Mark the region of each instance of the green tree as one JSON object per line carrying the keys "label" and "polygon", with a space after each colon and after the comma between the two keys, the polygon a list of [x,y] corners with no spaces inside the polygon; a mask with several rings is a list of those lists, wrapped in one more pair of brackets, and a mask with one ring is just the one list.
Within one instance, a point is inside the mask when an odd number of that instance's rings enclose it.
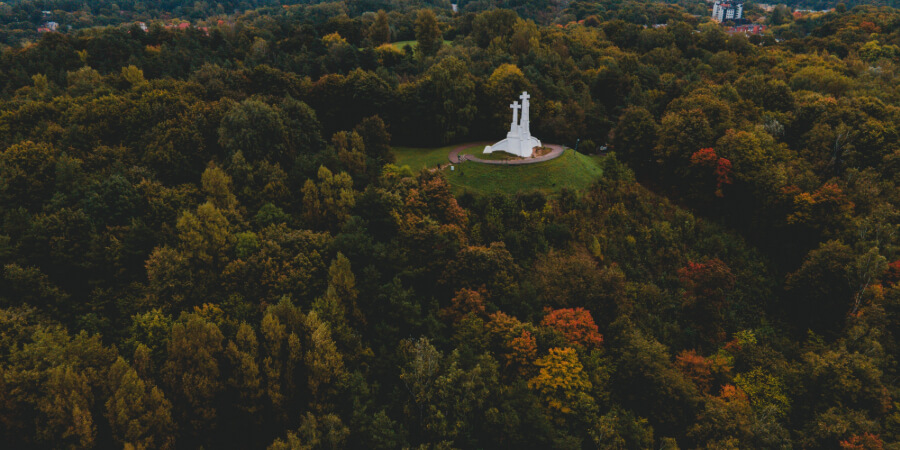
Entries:
{"label": "green tree", "polygon": [[261,159],[268,159],[272,161],[278,161],[291,160],[285,144],[287,131],[284,122],[276,109],[259,100],[249,99],[234,105],[223,118],[221,124],[218,129],[219,143],[229,155],[241,150],[247,158],[253,161]]}
{"label": "green tree", "polygon": [[[324,148],[324,142],[322,138],[322,127],[315,110],[305,103],[288,96],[279,104],[281,118],[283,122],[287,139],[286,146],[288,155],[308,154],[318,152]],[[280,161],[276,158],[273,162]]]}
{"label": "green tree", "polygon": [[650,159],[653,155],[653,149],[657,139],[659,128],[650,112],[643,107],[630,107],[623,112],[616,127],[613,132],[612,149],[624,159],[633,163],[640,167],[647,166]]}
{"label": "green tree", "polygon": [[352,188],[352,178],[344,172],[335,175],[325,167],[321,166],[318,171],[318,184],[309,178],[304,185],[302,191],[303,207],[303,217],[307,224],[318,229],[339,229],[349,217],[350,209],[355,205],[355,194]]}
{"label": "green tree", "polygon": [[201,176],[201,184],[203,192],[207,195],[207,199],[215,208],[225,211],[234,212],[238,206],[236,197],[232,192],[232,179],[224,171],[214,164],[210,164]]}
{"label": "green tree", "polygon": [[369,38],[375,46],[391,42],[391,33],[388,15],[384,10],[378,10],[375,17],[375,20],[369,28],[368,33]]}
{"label": "green tree", "polygon": [[106,416],[109,422],[113,437],[119,444],[136,448],[174,448],[174,440],[175,425],[172,419],[171,404],[164,396],[161,390],[139,377],[137,372],[120,357],[109,370],[109,385],[110,395],[106,403]]}
{"label": "green tree", "polygon": [[332,146],[336,154],[337,159],[341,167],[357,180],[363,180],[366,173],[366,154],[364,141],[360,135],[355,132],[348,132],[342,131],[335,134],[332,138]]}
{"label": "green tree", "polygon": [[52,146],[48,144],[25,141],[0,151],[0,200],[6,205],[13,205],[30,209],[36,209],[55,192],[55,170],[58,153]]}
{"label": "green tree", "polygon": [[131,65],[122,68],[121,73],[122,77],[129,83],[131,84],[133,88],[137,88],[145,86],[147,83],[142,70],[133,65]]}
{"label": "green tree", "polygon": [[429,9],[418,10],[415,25],[415,35],[417,42],[417,49],[423,55],[428,56],[432,56],[439,50],[443,43],[443,37],[438,24],[437,19],[433,11]]}
{"label": "green tree", "polygon": [[395,162],[395,156],[392,151],[391,145],[391,135],[386,124],[378,115],[364,118],[359,124],[354,127],[354,132],[361,136],[364,143],[366,154],[375,161],[378,167],[386,163],[391,163]]}
{"label": "green tree", "polygon": [[628,331],[623,338],[617,361],[617,369],[613,376],[611,388],[614,400],[620,401],[623,406],[639,415],[648,419],[656,433],[668,436],[676,435],[688,425],[696,416],[700,396],[695,386],[680,373],[670,365],[670,358],[665,347],[657,341],[648,338],[636,331]]}
{"label": "green tree", "polygon": [[854,291],[851,282],[851,267],[855,258],[850,247],[839,241],[828,241],[810,252],[798,270],[788,275],[786,287],[791,299],[791,310],[797,323],[810,328],[815,332],[834,334],[841,326],[850,310]]}
{"label": "green tree", "polygon": [[420,118],[425,120],[425,132],[445,143],[467,136],[477,112],[477,107],[475,103],[475,82],[465,62],[455,57],[448,57],[428,69],[423,78],[418,81],[415,86],[415,93],[420,103],[419,108],[423,114]]}
{"label": "green tree", "polygon": [[293,306],[287,298],[283,298],[277,305],[269,308],[262,320],[260,327],[260,331],[262,346],[262,359],[260,367],[265,384],[265,393],[271,405],[276,420],[283,421],[287,418],[288,412],[296,409],[291,405],[299,391],[296,380],[296,371],[300,371],[303,359],[302,344],[299,336],[302,317],[299,310]]}
{"label": "green tree", "polygon": [[320,319],[315,311],[311,311],[305,318],[305,324],[309,334],[304,358],[304,362],[307,370],[307,386],[314,406],[321,408],[331,403],[338,392],[339,387],[345,383],[349,375],[345,366],[343,358],[333,338],[328,323]]}
{"label": "green tree", "polygon": [[356,356],[363,350],[358,332],[362,330],[366,321],[357,303],[358,292],[356,288],[355,276],[351,270],[350,262],[340,251],[333,260],[328,272],[328,287],[324,296],[316,300],[311,307],[317,312],[320,319],[329,323],[334,337],[340,346],[343,353],[349,356]]}
{"label": "green tree", "polygon": [[168,341],[167,358],[162,369],[162,378],[178,412],[178,422],[182,431],[189,439],[201,442],[212,439],[218,423],[218,404],[225,383],[221,375],[220,362],[222,358],[224,337],[218,327],[197,314],[184,313],[172,326]]}
{"label": "green tree", "polygon": [[225,354],[228,378],[226,382],[227,388],[230,392],[229,401],[239,412],[239,419],[236,425],[243,431],[237,435],[253,436],[255,431],[260,427],[264,411],[263,399],[265,394],[261,369],[258,363],[259,359],[259,345],[253,328],[245,323],[241,323],[234,339],[229,341],[225,348]]}

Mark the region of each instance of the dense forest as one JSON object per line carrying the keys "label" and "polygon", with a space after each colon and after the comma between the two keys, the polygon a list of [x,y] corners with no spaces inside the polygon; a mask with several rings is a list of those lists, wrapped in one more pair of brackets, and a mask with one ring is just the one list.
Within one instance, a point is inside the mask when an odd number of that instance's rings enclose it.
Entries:
{"label": "dense forest", "polygon": [[[708,19],[704,5],[617,0],[461,2],[457,14],[444,2],[194,2],[76,2],[45,0],[0,5],[0,155],[0,439],[6,448],[789,448],[900,449],[900,384],[897,361],[900,326],[900,73],[900,9],[860,5],[801,18],[783,17],[763,35],[729,34]],[[522,192],[516,195],[455,193],[441,170],[412,170],[395,159],[397,145],[429,147],[502,137],[508,128],[509,103],[522,90],[532,93],[533,134],[598,156],[604,174],[590,189]],[[42,11],[91,20],[64,31],[23,38],[21,22],[40,22]],[[181,18],[195,26],[166,28],[163,20]]]}

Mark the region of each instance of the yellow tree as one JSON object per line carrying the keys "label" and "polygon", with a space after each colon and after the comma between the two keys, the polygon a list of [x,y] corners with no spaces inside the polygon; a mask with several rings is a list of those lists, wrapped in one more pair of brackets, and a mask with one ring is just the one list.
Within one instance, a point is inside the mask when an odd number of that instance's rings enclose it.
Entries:
{"label": "yellow tree", "polygon": [[308,225],[321,229],[330,227],[338,230],[350,216],[350,209],[355,205],[355,197],[352,188],[352,178],[346,173],[342,172],[336,175],[322,165],[316,174],[320,182],[316,183],[308,179],[302,189],[302,195],[304,208],[303,216]]}
{"label": "yellow tree", "polygon": [[486,84],[486,90],[489,112],[491,116],[491,131],[498,133],[508,131],[511,114],[509,104],[516,100],[523,91],[532,90],[530,84],[521,69],[512,64],[501,64],[490,76]]}
{"label": "yellow tree", "polygon": [[569,415],[589,411],[595,408],[593,400],[588,393],[592,386],[575,350],[566,346],[565,348],[551,348],[546,356],[537,360],[535,364],[540,367],[538,375],[528,381],[528,386],[537,392],[552,418],[561,422]]}

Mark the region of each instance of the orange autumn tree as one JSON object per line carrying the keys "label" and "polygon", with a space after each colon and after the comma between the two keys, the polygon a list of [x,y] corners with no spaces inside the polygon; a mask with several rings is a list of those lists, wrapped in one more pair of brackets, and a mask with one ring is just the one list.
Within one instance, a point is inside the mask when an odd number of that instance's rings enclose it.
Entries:
{"label": "orange autumn tree", "polygon": [[520,374],[527,374],[533,370],[533,364],[537,355],[537,346],[533,331],[533,324],[522,322],[516,318],[499,311],[490,315],[486,327],[499,349],[499,353],[506,362],[506,367],[514,369]]}
{"label": "orange autumn tree", "polygon": [[713,384],[714,379],[730,371],[731,368],[726,358],[720,355],[715,354],[707,358],[697,353],[697,350],[684,350],[676,357],[675,366],[695,383],[702,392],[709,393]]}
{"label": "orange autumn tree", "polygon": [[583,308],[580,307],[576,308],[568,308],[552,310],[545,316],[541,323],[543,326],[547,326],[560,332],[571,344],[588,349],[598,348],[602,343],[603,338],[598,329],[590,312]]}
{"label": "orange autumn tree", "polygon": [[786,216],[787,225],[805,225],[816,231],[824,231],[842,228],[851,221],[855,205],[836,182],[827,182],[814,191],[810,192],[803,192],[796,186],[789,186],[782,189],[782,195],[792,203],[791,207],[792,211]]}
{"label": "orange autumn tree", "polygon": [[884,448],[884,444],[878,435],[866,432],[860,435],[856,435],[846,440],[840,441],[840,447],[844,450],[880,450]]}
{"label": "orange autumn tree", "polygon": [[485,314],[484,292],[463,288],[458,290],[451,301],[451,305],[445,308],[440,311],[441,316],[457,322],[472,314],[477,316],[481,316]]}
{"label": "orange autumn tree", "polygon": [[536,359],[537,353],[537,347],[535,338],[532,333],[526,330],[522,330],[521,335],[510,340],[506,344],[510,352],[506,355],[507,363],[507,367],[512,366],[517,367],[520,375],[528,373],[532,367],[532,362]]}

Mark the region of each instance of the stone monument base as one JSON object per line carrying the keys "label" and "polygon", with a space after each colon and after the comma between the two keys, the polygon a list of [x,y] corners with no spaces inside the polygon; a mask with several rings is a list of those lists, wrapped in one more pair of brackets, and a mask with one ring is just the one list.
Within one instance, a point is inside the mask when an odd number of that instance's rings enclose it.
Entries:
{"label": "stone monument base", "polygon": [[490,146],[485,147],[483,153],[491,153],[497,151],[501,151],[525,158],[529,158],[532,157],[534,147],[540,147],[541,143],[539,139],[532,137],[528,137],[523,139],[511,136],[506,139],[500,141]]}

